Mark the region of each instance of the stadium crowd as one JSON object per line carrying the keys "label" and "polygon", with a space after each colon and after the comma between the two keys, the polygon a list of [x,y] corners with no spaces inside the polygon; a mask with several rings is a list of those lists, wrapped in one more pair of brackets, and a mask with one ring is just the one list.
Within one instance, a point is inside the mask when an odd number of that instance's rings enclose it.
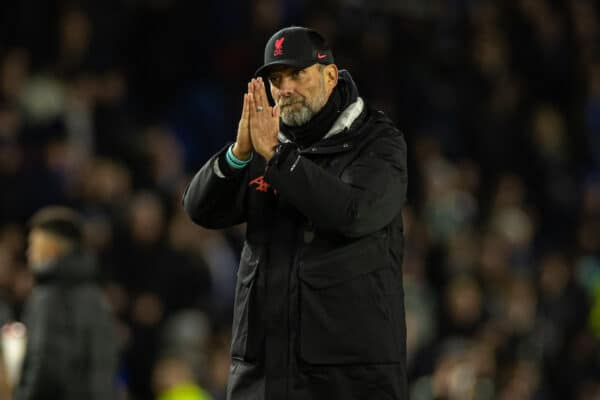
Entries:
{"label": "stadium crowd", "polygon": [[204,230],[192,224],[181,209],[181,195],[191,176],[209,156],[235,137],[245,83],[261,63],[264,43],[280,27],[292,24],[314,27],[330,39],[338,65],[351,71],[365,99],[388,114],[406,134],[409,147],[409,203],[404,212],[406,235],[404,267],[411,399],[597,399],[600,393],[600,6],[593,0],[265,0],[226,2],[212,1],[139,0],[69,1],[14,0],[0,2],[0,324],[18,320],[34,279],[25,262],[26,221],[41,206],[60,203],[80,210],[86,218],[86,242],[98,257],[101,267],[99,278],[112,307],[122,356],[117,386],[123,399],[152,399],[177,386],[200,386],[216,400],[223,399],[229,363],[229,341],[234,284],[244,226],[223,232]]}

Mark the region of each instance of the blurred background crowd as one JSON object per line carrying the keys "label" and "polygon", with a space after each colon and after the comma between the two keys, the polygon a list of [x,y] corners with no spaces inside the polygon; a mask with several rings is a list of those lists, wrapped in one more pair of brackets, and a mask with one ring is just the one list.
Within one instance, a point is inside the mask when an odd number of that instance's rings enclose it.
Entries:
{"label": "blurred background crowd", "polygon": [[593,0],[262,0],[215,1],[167,0],[5,0],[0,3],[0,324],[18,319],[34,281],[25,263],[26,220],[44,204],[65,204],[80,210],[86,218],[86,242],[99,259],[100,281],[112,307],[122,349],[118,382],[121,399],[151,399],[178,385],[199,385],[217,400],[225,399],[233,291],[244,226],[225,231],[207,231],[192,224],[181,210],[180,199],[188,180],[210,155],[235,138],[245,85],[262,61],[264,42],[279,28],[292,24],[314,27],[330,40],[338,66],[349,69],[366,101],[386,112],[405,133],[409,147],[409,200],[404,212],[406,226],[405,281],[411,399],[600,399],[600,6]]}

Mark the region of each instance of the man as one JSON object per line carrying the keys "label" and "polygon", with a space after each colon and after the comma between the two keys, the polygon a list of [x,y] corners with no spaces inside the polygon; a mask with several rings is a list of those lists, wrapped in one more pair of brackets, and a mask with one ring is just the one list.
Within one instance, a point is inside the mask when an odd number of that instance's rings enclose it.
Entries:
{"label": "man", "polygon": [[[232,361],[228,391],[230,400],[268,400],[297,399],[350,400],[406,399],[405,330],[401,265],[403,244],[401,208],[405,200],[407,181],[405,142],[402,135],[383,114],[366,106],[347,70],[338,71],[331,50],[321,35],[307,28],[289,27],[274,34],[266,45],[263,65],[248,85],[236,141],[209,160],[192,180],[184,195],[183,204],[191,219],[204,227],[217,229],[247,222],[247,232],[238,273],[231,349]],[[275,106],[270,107],[262,76],[268,77]]]}
{"label": "man", "polygon": [[15,400],[61,400],[90,399],[104,400],[116,398],[114,392],[117,362],[117,349],[114,329],[109,309],[100,290],[94,282],[94,264],[92,259],[82,251],[82,224],[80,216],[71,209],[53,206],[42,209],[32,217],[27,256],[29,264],[35,276],[36,284],[26,306],[24,320],[28,332],[27,347],[22,375],[15,393]]}

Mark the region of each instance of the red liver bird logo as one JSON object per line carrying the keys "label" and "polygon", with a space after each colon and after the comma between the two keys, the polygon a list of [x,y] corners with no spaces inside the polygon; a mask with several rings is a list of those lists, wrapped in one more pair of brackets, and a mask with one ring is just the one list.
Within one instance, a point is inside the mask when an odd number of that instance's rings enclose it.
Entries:
{"label": "red liver bird logo", "polygon": [[279,56],[283,54],[283,50],[282,48],[284,40],[285,42],[285,37],[281,37],[275,41],[275,49],[273,53],[273,56]]}

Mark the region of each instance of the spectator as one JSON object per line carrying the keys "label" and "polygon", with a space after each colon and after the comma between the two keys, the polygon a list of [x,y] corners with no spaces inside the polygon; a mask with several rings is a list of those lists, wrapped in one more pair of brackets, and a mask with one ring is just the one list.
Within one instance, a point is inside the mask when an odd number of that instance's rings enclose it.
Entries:
{"label": "spectator", "polygon": [[155,366],[153,376],[154,387],[157,394],[156,400],[212,400],[211,396],[204,390],[194,382],[193,375],[189,366],[181,360],[176,358],[164,357],[159,360]]}
{"label": "spectator", "polygon": [[36,278],[36,285],[27,304],[24,320],[28,331],[27,350],[22,375],[15,394],[15,400],[54,399],[58,400],[83,399],[108,399],[114,397],[115,387],[117,352],[114,329],[109,310],[98,287],[94,283],[94,261],[81,249],[82,223],[79,216],[72,210],[60,207],[48,207],[39,211],[32,217],[29,237],[28,260]]}

